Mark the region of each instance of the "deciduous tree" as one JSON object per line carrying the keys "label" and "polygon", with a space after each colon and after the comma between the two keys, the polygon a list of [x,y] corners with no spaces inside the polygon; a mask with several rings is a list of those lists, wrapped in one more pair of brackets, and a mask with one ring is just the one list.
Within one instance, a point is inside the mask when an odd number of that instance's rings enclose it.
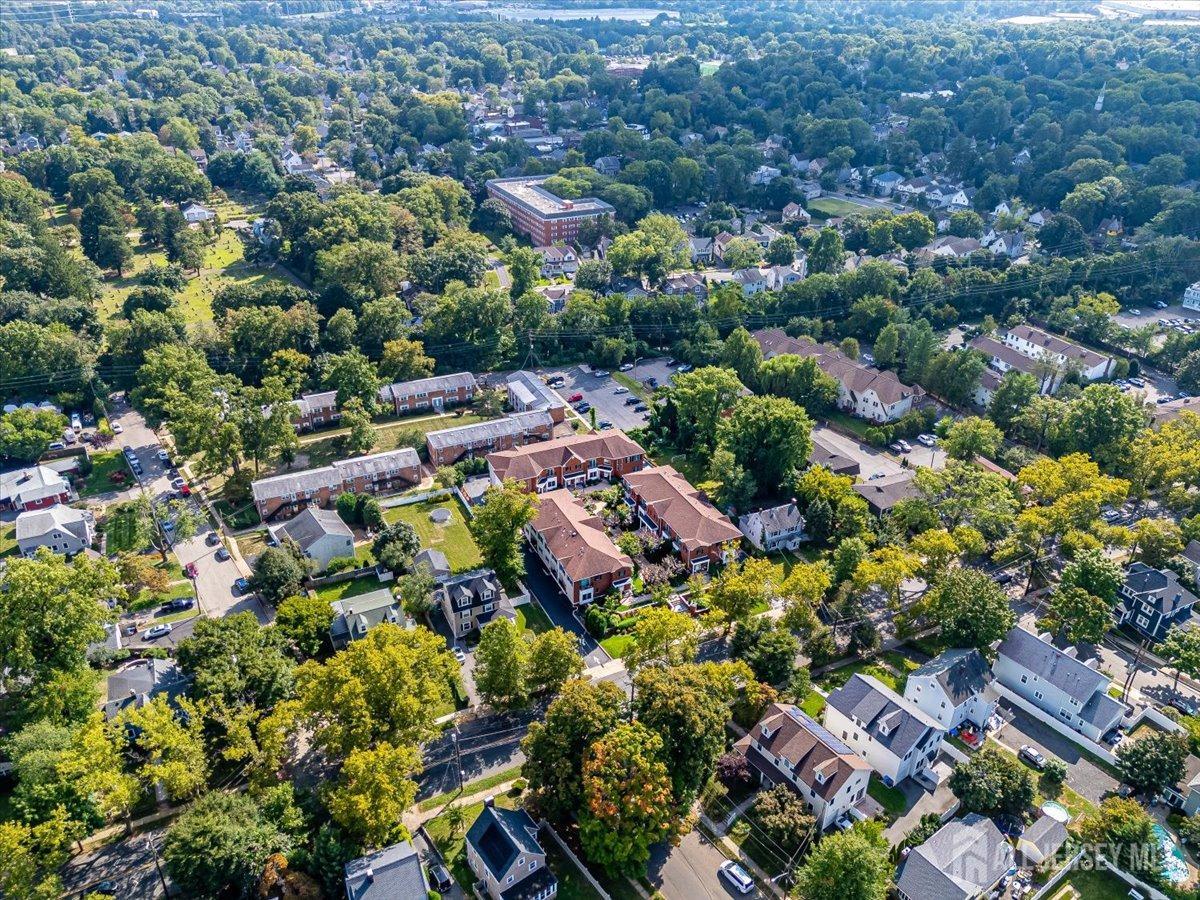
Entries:
{"label": "deciduous tree", "polygon": [[502,581],[518,577],[524,574],[524,564],[520,545],[522,528],[537,515],[538,497],[526,491],[516,482],[508,481],[501,485],[489,488],[470,523],[472,533],[488,566],[495,570]]}
{"label": "deciduous tree", "polygon": [[819,842],[796,873],[796,884],[799,895],[807,900],[884,900],[890,890],[893,869],[889,856],[889,846],[879,821],[858,822],[849,831],[833,833]]}
{"label": "deciduous tree", "polygon": [[966,810],[986,814],[1004,813],[1019,814],[1033,802],[1035,794],[1033,781],[1027,769],[1013,757],[996,749],[984,748],[956,767],[949,781],[949,787]]}

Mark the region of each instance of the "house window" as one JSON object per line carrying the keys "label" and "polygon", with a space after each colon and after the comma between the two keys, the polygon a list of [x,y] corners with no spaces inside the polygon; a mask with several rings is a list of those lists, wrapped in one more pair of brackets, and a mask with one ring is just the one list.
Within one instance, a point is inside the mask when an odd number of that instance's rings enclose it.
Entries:
{"label": "house window", "polygon": [[1020,677],[1020,682],[1024,684],[1024,683],[1028,683],[1028,679],[1027,675],[1022,674]]}
{"label": "house window", "polygon": [[1037,700],[1043,699],[1043,694],[1039,691],[1035,691],[1034,694],[1035,699],[1039,699]]}
{"label": "house window", "polygon": [[533,871],[536,869],[538,864],[536,860],[534,860],[529,863],[529,871]]}
{"label": "house window", "polygon": [[512,884],[514,881],[514,876],[510,875],[511,876],[508,876],[506,880],[506,884]]}

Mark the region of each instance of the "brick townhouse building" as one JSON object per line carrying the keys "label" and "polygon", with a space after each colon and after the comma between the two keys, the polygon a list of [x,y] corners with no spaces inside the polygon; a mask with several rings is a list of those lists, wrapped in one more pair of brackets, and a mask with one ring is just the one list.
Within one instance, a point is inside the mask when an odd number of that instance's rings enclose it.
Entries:
{"label": "brick townhouse building", "polygon": [[542,186],[549,176],[521,177],[490,179],[486,184],[489,198],[497,199],[509,210],[514,230],[527,235],[536,246],[543,247],[561,243],[570,243],[576,240],[580,227],[585,223],[602,217],[615,215],[615,207],[595,197],[571,199],[560,198]]}
{"label": "brick townhouse building", "polygon": [[564,487],[578,487],[604,479],[610,482],[643,468],[647,461],[644,449],[621,431],[609,431],[591,434],[573,435],[487,455],[489,477],[495,485],[509,479],[520,482],[527,491],[541,493]]}
{"label": "brick townhouse building", "polygon": [[465,456],[473,456],[511,449],[536,440],[548,440],[553,436],[554,422],[549,412],[543,411],[518,413],[494,420],[429,432],[426,437],[429,462],[435,466],[451,465]]}
{"label": "brick townhouse building", "polygon": [[279,475],[255,481],[251,484],[252,495],[260,517],[264,520],[279,516],[290,516],[311,505],[326,507],[341,493],[379,493],[398,490],[421,482],[422,468],[418,453],[410,447],[389,451],[337,461],[327,466]]}
{"label": "brick townhouse building", "polygon": [[629,599],[632,595],[633,560],[616,546],[605,530],[600,518],[588,512],[583,504],[563,488],[542,493],[537,515],[524,529],[525,537],[541,562],[567,598],[577,607],[602,597],[612,589]]}
{"label": "brick townhouse building", "polygon": [[384,386],[379,392],[379,399],[382,404],[392,407],[397,416],[420,410],[431,410],[436,411],[470,402],[474,398],[477,386],[474,375],[469,372],[453,373]]}
{"label": "brick townhouse building", "polygon": [[692,572],[708,571],[710,563],[726,561],[726,552],[729,545],[738,543],[742,536],[738,528],[705,499],[677,470],[670,466],[657,466],[626,475],[623,479],[627,502],[634,506],[640,527],[658,539],[671,542],[675,551]]}

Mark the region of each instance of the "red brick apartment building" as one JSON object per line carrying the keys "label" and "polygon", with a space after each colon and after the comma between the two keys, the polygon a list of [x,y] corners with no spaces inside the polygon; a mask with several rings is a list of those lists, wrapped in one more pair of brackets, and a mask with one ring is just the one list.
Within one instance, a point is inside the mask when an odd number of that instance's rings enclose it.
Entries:
{"label": "red brick apartment building", "polygon": [[311,505],[327,507],[343,492],[362,493],[378,493],[396,490],[420,483],[422,475],[422,466],[417,452],[410,447],[337,461],[328,466],[275,476],[255,481],[250,487],[260,517],[265,520],[278,516],[290,516]]}
{"label": "red brick apartment building", "polygon": [[422,410],[431,410],[435,411],[469,402],[474,398],[477,386],[474,375],[468,372],[456,373],[388,385],[380,389],[378,397],[381,403],[393,407],[396,415]]}
{"label": "red brick apartment building", "polygon": [[535,440],[548,440],[553,436],[554,423],[549,412],[535,411],[515,414],[487,422],[466,425],[430,432],[426,436],[429,461],[435,466],[450,465],[463,457],[509,450]]}
{"label": "red brick apartment building", "polygon": [[294,427],[299,431],[308,431],[333,424],[340,420],[341,414],[337,401],[337,390],[302,395],[299,399],[291,401],[294,408],[292,419]]}
{"label": "red brick apartment building", "polygon": [[542,494],[537,516],[523,528],[527,540],[547,570],[574,606],[590,603],[614,589],[626,597],[632,596],[633,561],[629,556],[621,552],[605,531],[601,519],[590,513],[564,488]]}
{"label": "red brick apartment building", "polygon": [[626,475],[623,479],[628,501],[634,506],[640,527],[661,540],[669,540],[680,557],[692,572],[707,571],[710,562],[724,562],[726,545],[740,541],[742,534],[735,525],[702,497],[699,491],[671,466],[657,466]]}
{"label": "red brick apartment building", "polygon": [[583,223],[604,216],[614,216],[614,206],[596,198],[563,199],[542,187],[548,176],[491,179],[486,184],[489,197],[500,200],[508,209],[511,215],[514,229],[529,236],[536,247],[574,242]]}
{"label": "red brick apartment building", "polygon": [[578,487],[601,480],[613,481],[633,472],[640,471],[647,463],[644,449],[621,431],[608,431],[590,434],[572,435],[515,449],[489,454],[487,458],[489,474],[493,483],[498,484],[507,479],[518,480],[528,492],[544,493],[565,487]]}

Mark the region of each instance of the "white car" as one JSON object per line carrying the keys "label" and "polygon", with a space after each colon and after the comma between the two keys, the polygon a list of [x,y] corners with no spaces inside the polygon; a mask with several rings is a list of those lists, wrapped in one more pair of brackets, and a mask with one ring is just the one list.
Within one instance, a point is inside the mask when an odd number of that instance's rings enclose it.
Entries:
{"label": "white car", "polygon": [[148,629],[144,635],[146,639],[154,639],[168,635],[172,632],[172,626],[169,622],[163,624],[155,625]]}
{"label": "white car", "polygon": [[597,370],[592,373],[599,378],[606,378],[610,377],[611,373],[606,370]]}
{"label": "white car", "polygon": [[620,395],[623,394],[628,393],[628,387],[620,386],[614,389],[614,394]]}
{"label": "white car", "polygon": [[619,368],[620,372],[625,372],[633,370],[635,364],[631,363],[623,363]]}
{"label": "white car", "polygon": [[931,434],[922,434],[918,436],[917,441],[924,446],[928,447],[932,447],[936,445],[936,437]]}
{"label": "white car", "polygon": [[750,894],[754,888],[754,881],[749,875],[738,863],[731,860],[727,860],[719,865],[719,872],[742,894]]}
{"label": "white car", "polygon": [[460,665],[465,663],[466,655],[462,648],[458,646],[455,646],[452,651],[455,658]]}
{"label": "white car", "polygon": [[111,429],[114,434],[121,434],[124,430],[122,425],[118,422],[112,422],[111,425]]}

